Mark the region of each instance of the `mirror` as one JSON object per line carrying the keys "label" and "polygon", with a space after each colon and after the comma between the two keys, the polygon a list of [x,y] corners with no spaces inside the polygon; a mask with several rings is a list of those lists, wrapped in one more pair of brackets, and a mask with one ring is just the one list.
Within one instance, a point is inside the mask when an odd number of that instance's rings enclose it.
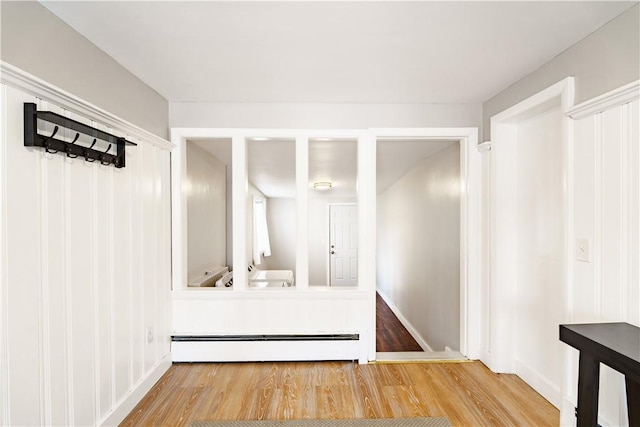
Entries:
{"label": "mirror", "polygon": [[248,284],[249,288],[290,288],[295,286],[296,248],[296,174],[295,139],[251,138],[247,142],[247,160],[248,175],[247,198],[247,234]]}
{"label": "mirror", "polygon": [[309,286],[357,286],[358,250],[357,180],[357,139],[339,139],[317,138],[309,140]]}
{"label": "mirror", "polygon": [[219,280],[233,267],[232,258],[232,226],[231,203],[232,176],[231,165],[231,139],[188,140],[186,144],[186,179],[182,188],[187,200],[187,287],[230,287],[233,282]]}

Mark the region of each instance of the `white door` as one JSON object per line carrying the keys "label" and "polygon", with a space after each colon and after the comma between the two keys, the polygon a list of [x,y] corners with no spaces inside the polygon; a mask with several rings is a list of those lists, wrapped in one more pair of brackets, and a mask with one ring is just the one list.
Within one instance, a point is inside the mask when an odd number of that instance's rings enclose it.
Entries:
{"label": "white door", "polygon": [[330,245],[329,249],[330,259],[329,265],[330,271],[330,286],[353,286],[357,285],[357,276],[358,236],[357,207],[354,203],[347,205],[329,205]]}

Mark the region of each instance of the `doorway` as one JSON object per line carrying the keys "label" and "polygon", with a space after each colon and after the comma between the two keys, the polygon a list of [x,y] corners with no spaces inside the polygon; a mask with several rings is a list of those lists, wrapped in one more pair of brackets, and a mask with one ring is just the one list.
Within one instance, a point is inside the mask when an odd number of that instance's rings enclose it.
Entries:
{"label": "doorway", "polygon": [[[460,274],[461,256],[460,245],[461,227],[460,214],[462,193],[461,178],[461,153],[459,141],[419,139],[389,139],[377,140],[377,291],[383,301],[377,306],[386,311],[385,304],[399,320],[398,337],[409,332],[424,352],[442,352],[444,357],[460,358]],[[410,339],[400,351],[416,351]],[[377,340],[381,347],[394,347]]]}
{"label": "doorway", "polygon": [[[479,224],[476,220],[476,216],[470,217],[468,212],[478,212],[479,202],[479,179],[480,165],[477,147],[477,129],[386,129],[375,132],[376,158],[377,212],[376,217],[387,216],[381,221],[391,222],[392,227],[381,227],[377,218],[376,257],[377,290],[394,313],[423,349],[440,351],[416,354],[406,353],[376,354],[377,360],[442,359],[476,357],[479,340],[479,322],[469,322],[480,315],[479,296]],[[419,273],[434,261],[430,256],[418,257],[425,247],[431,248],[439,245],[445,247],[449,259],[447,271],[455,277],[448,277],[448,283],[454,284],[444,288],[453,294],[446,296],[454,301],[452,311],[455,317],[453,339],[445,343],[439,342],[432,347],[414,325],[423,320],[425,312],[419,298],[406,298],[400,302],[403,306],[396,305],[398,286],[411,281],[420,282]],[[455,232],[443,237],[437,229],[425,234],[410,225],[420,223],[420,216],[412,205],[416,197],[432,190],[436,192],[433,196],[446,197],[456,195],[458,203],[454,206],[455,215],[440,214],[441,218],[455,223]],[[425,167],[419,164],[438,151],[445,151],[450,164],[455,164],[455,179],[441,181],[442,185],[429,186],[415,177],[407,177],[425,172]],[[385,168],[385,162],[395,169],[395,176],[385,178],[380,176],[380,168]],[[401,257],[390,263],[389,255],[393,256],[393,247],[402,248],[402,256],[412,261],[406,263]],[[390,186],[404,178],[404,189],[383,195]],[[412,322],[403,312],[412,312]],[[404,153],[399,148],[403,145],[408,147]],[[410,223],[402,216],[412,216]],[[384,207],[379,201],[388,198]],[[401,203],[400,192],[406,200]]]}
{"label": "doorway", "polygon": [[347,204],[329,204],[329,282],[330,286],[356,286],[358,275],[358,236],[357,205],[353,203]]}
{"label": "doorway", "polygon": [[570,178],[571,120],[563,114],[573,101],[573,78],[567,78],[492,118],[491,175],[491,277],[488,303],[493,309],[485,308],[491,340],[481,358],[493,371],[515,373],[558,408],[561,404],[561,383],[563,359],[566,354],[557,336],[558,324],[567,323],[567,295],[571,281],[568,259],[572,240]]}

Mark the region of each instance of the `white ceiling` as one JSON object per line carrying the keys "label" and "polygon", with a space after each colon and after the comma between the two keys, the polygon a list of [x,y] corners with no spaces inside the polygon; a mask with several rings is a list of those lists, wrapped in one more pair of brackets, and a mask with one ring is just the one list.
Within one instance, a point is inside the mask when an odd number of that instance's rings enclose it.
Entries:
{"label": "white ceiling", "polygon": [[257,102],[392,103],[481,103],[551,59],[636,3],[607,1],[461,2],[341,1],[235,2],[205,1],[190,2],[162,1],[44,1],[44,5],[168,100],[191,102]]}
{"label": "white ceiling", "polygon": [[[355,198],[357,194],[356,189],[357,163],[357,144],[355,140],[340,140],[336,139],[331,141],[311,140],[309,146],[309,197]],[[249,140],[247,153],[248,175],[249,181],[267,197],[296,197],[295,177],[295,142],[291,140],[278,140],[256,141]],[[377,192],[381,193],[398,180],[424,159],[458,142],[414,139],[408,140],[388,140],[379,141],[377,145]],[[191,141],[207,151],[229,167],[231,163],[231,139],[216,139]],[[313,190],[313,182],[328,181],[332,183],[332,189],[325,191]]]}

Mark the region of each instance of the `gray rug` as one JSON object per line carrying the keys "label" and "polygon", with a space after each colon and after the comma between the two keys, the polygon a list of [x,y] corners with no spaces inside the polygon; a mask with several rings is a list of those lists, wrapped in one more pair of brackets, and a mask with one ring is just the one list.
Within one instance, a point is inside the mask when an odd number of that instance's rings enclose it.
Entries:
{"label": "gray rug", "polygon": [[190,427],[451,427],[447,418],[441,417],[430,417],[426,418],[362,419],[340,419],[334,420],[330,419],[304,420],[262,420],[240,421],[195,421],[190,424]]}

